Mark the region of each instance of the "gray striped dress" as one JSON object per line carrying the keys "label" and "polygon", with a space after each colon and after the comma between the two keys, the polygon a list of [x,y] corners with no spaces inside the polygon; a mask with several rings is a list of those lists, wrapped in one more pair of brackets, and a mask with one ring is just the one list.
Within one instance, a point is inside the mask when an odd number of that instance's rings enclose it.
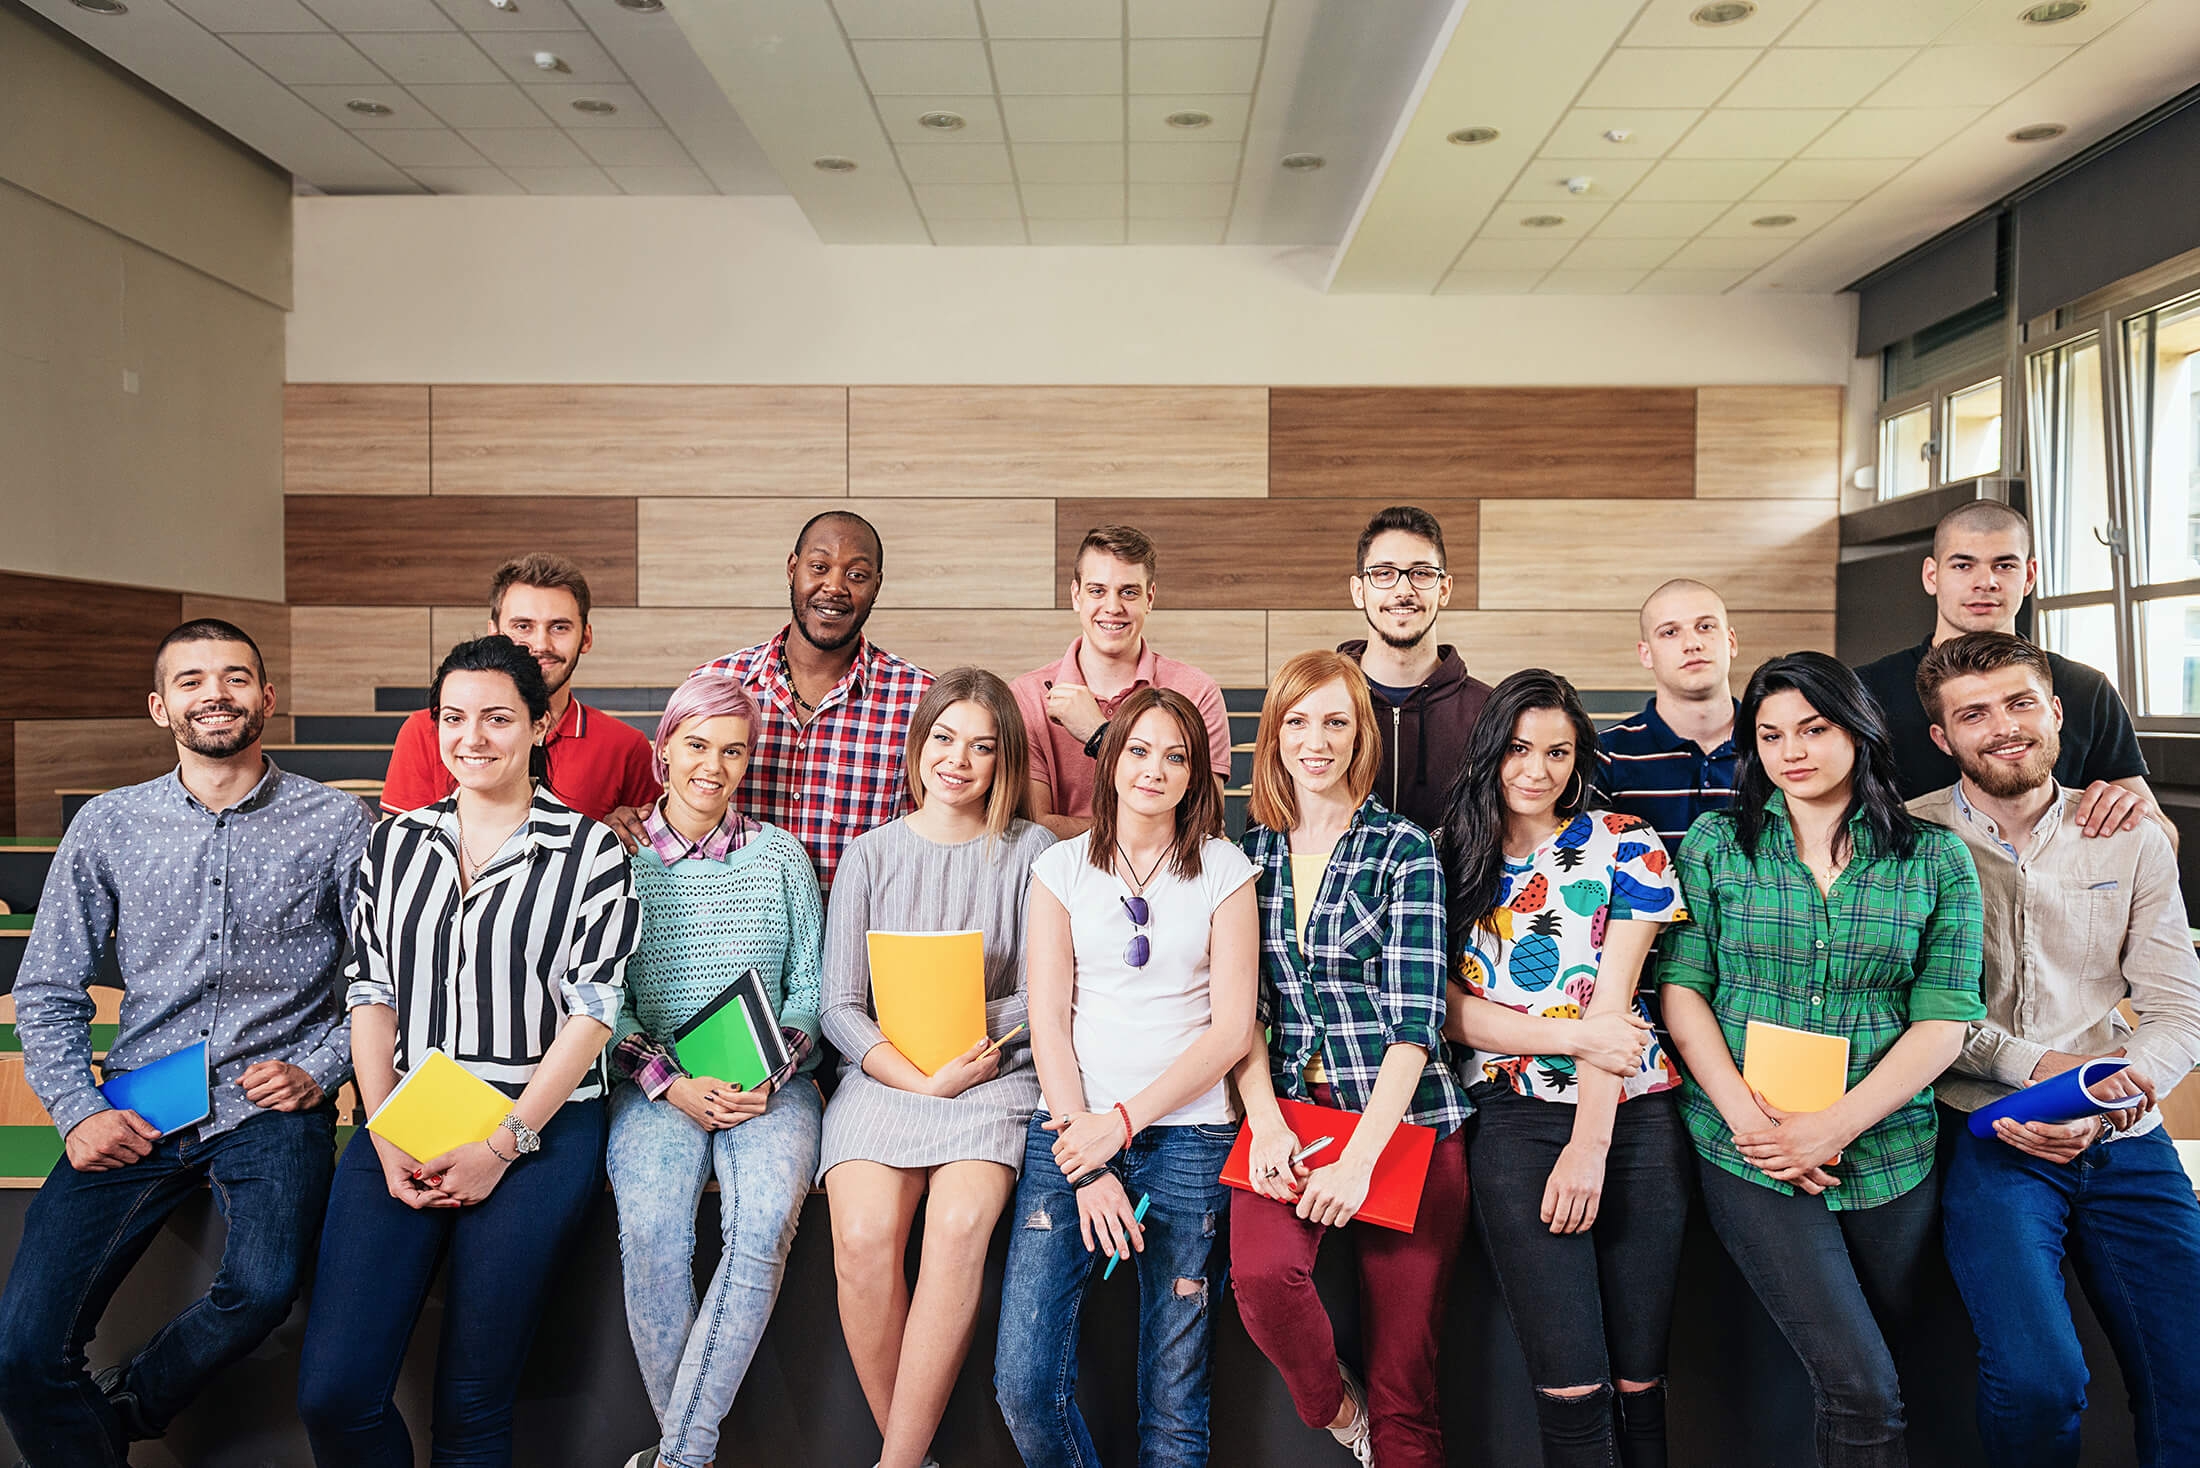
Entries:
{"label": "gray striped dress", "polygon": [[990,1160],[1020,1171],[1029,1121],[1042,1096],[1025,1031],[1004,1048],[1000,1075],[953,1098],[938,1098],[890,1087],[862,1071],[859,1058],[884,1039],[871,1009],[868,931],[984,931],[988,1033],[1000,1035],[1026,1019],[1024,932],[1031,863],[1055,839],[1045,828],[1019,819],[996,841],[981,837],[951,847],[927,841],[898,818],[851,841],[834,876],[825,930],[823,1032],[844,1058],[837,1088],[825,1113],[819,1177],[843,1160],[865,1160],[913,1170],[961,1160]]}

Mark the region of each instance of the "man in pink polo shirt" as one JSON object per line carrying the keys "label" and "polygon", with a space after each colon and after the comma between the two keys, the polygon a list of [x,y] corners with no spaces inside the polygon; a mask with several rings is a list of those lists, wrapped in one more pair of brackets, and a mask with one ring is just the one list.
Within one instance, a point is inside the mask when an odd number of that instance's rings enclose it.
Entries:
{"label": "man in pink polo shirt", "polygon": [[1159,655],[1145,644],[1143,630],[1155,596],[1157,556],[1151,539],[1131,526],[1096,527],[1083,537],[1073,568],[1071,599],[1084,630],[1059,661],[1016,678],[1012,687],[1025,722],[1031,748],[1030,791],[1034,818],[1065,840],[1090,828],[1097,752],[1109,718],[1130,691],[1150,685],[1176,691],[1193,700],[1206,719],[1213,775],[1225,784],[1231,767],[1230,734],[1221,691],[1213,678],[1193,666]]}

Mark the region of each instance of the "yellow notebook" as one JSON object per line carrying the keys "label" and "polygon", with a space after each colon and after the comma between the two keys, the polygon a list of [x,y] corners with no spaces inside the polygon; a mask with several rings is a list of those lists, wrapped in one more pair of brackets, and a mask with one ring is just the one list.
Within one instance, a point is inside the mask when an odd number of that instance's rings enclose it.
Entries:
{"label": "yellow notebook", "polygon": [[1846,1091],[1850,1046],[1848,1038],[1803,1031],[1760,1020],[1751,1020],[1746,1028],[1743,1078],[1764,1098],[1783,1111],[1799,1113],[1821,1110],[1839,1099]]}
{"label": "yellow notebook", "polygon": [[369,1130],[400,1148],[417,1163],[432,1160],[455,1148],[489,1138],[512,1109],[511,1098],[467,1071],[440,1049],[431,1049],[423,1061],[405,1076],[368,1121]]}
{"label": "yellow notebook", "polygon": [[986,1038],[983,932],[974,930],[961,932],[867,933],[873,1000],[878,1022],[887,1039],[927,1076]]}

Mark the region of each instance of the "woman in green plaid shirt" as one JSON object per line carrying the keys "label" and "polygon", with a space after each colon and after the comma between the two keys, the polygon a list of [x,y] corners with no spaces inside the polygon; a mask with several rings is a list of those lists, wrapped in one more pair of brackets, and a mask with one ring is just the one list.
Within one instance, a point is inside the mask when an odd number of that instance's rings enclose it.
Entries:
{"label": "woman in green plaid shirt", "polygon": [[[1981,1019],[1981,895],[1969,852],[1950,830],[1912,821],[1899,799],[1884,716],[1851,671],[1827,655],[1807,651],[1768,661],[1753,674],[1736,721],[1742,750],[1734,809],[1700,816],[1682,845],[1678,867],[1693,919],[1668,935],[1659,972],[1665,1019],[1688,1074],[1682,1107],[1696,1147],[1707,1211],[1727,1250],[1803,1362],[1815,1389],[1817,1461],[1829,1468],[1899,1468],[1907,1463],[1901,1388],[1887,1340],[1902,1337],[1937,1230],[1933,1081],[1957,1057],[1970,1022]],[[1844,1037],[1850,1042],[1846,1094],[1820,1111],[1792,1115],[1768,1103],[1740,1074],[1749,1021]]]}

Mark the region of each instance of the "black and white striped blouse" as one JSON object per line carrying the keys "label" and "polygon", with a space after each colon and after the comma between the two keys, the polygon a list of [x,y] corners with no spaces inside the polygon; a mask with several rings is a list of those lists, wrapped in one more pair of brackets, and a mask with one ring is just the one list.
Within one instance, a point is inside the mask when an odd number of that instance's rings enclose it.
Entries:
{"label": "black and white striped blouse", "polygon": [[[435,1047],[516,1099],[566,1020],[579,1015],[612,1028],[620,1006],[628,958],[639,933],[639,910],[625,850],[609,828],[574,811],[544,787],[538,787],[529,816],[461,893],[456,795],[381,823],[368,840],[354,920],[346,1004],[391,1006],[398,1015],[395,1062],[400,1077]],[[571,1095],[584,1100],[609,1091],[608,1073],[600,1059]]]}

